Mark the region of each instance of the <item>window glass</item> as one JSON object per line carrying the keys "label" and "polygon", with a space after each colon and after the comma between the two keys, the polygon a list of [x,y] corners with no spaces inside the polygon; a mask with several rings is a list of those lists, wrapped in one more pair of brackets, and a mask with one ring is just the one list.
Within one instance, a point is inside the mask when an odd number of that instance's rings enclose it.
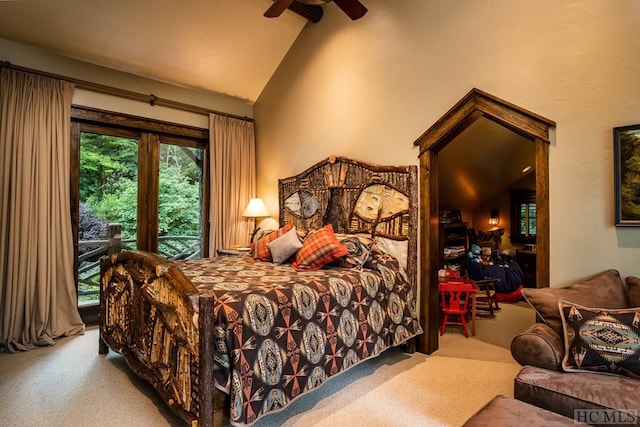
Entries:
{"label": "window glass", "polygon": [[205,238],[208,234],[207,154],[208,130],[172,124],[114,113],[106,114],[86,107],[73,107],[71,127],[71,206],[72,227],[75,235],[76,272],[79,312],[86,323],[96,323],[98,315],[100,259],[111,251],[133,249],[158,253],[170,259],[194,258],[208,255],[208,246]]}
{"label": "window glass", "polygon": [[129,138],[86,132],[80,132],[79,208],[78,233],[78,305],[83,306],[98,303],[100,259],[108,253],[110,243],[109,238],[109,224],[119,224],[121,228],[122,247],[128,249],[136,249],[138,180],[138,140]]}
{"label": "window glass", "polygon": [[204,150],[201,149],[160,143],[159,191],[158,208],[159,213],[158,232],[158,252],[163,256],[169,259],[190,259],[200,257],[202,234],[202,193],[203,161]]}
{"label": "window glass", "polygon": [[529,190],[513,190],[511,193],[512,218],[511,225],[511,242],[524,244],[529,243],[536,243],[537,225],[537,207],[535,199],[535,191]]}

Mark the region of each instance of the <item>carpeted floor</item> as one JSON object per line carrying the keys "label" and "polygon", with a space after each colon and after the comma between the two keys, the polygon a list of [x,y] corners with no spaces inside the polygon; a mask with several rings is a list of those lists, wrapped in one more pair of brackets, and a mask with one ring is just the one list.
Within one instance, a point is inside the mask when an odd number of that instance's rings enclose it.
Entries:
{"label": "carpeted floor", "polygon": [[[497,394],[513,395],[513,379],[519,368],[510,356],[509,345],[512,336],[534,321],[534,312],[523,303],[502,305],[502,309],[494,319],[479,318],[476,337],[465,338],[458,327],[450,327],[440,339],[440,349],[431,355],[417,354],[407,355],[393,348],[374,360],[363,363],[324,384],[319,390],[298,399],[282,412],[265,417],[256,423],[255,427],[278,426],[459,426],[484,404]],[[106,357],[97,353],[97,329],[89,326],[84,336],[61,339],[55,346],[17,354],[0,353],[0,410],[3,426],[179,426],[183,424],[164,404],[148,384],[131,373],[123,359],[111,351]]]}

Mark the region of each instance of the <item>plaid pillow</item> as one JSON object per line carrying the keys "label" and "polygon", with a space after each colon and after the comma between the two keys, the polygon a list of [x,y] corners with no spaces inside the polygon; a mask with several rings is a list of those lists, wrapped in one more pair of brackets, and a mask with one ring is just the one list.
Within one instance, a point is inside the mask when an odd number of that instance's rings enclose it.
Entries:
{"label": "plaid pillow", "polygon": [[321,268],[325,265],[349,253],[346,247],[341,244],[337,239],[334,233],[332,225],[329,224],[309,235],[305,240],[302,247],[298,250],[295,260],[292,265],[293,269],[298,271],[305,270],[317,270]]}
{"label": "plaid pillow", "polygon": [[288,223],[281,228],[277,230],[272,232],[261,238],[255,243],[254,254],[254,258],[264,261],[271,262],[272,260],[271,254],[267,245],[293,228],[292,224]]}
{"label": "plaid pillow", "polygon": [[254,255],[255,257],[255,248],[257,243],[260,239],[273,232],[277,230],[269,229],[264,229],[258,228],[250,244],[250,253]]}

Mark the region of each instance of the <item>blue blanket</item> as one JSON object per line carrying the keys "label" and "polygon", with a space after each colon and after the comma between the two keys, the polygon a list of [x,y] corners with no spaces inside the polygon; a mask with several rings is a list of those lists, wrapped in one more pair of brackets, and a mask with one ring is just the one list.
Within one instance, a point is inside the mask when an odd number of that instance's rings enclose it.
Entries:
{"label": "blue blanket", "polygon": [[516,290],[523,282],[523,273],[517,261],[511,260],[507,265],[485,265],[481,263],[472,261],[467,262],[467,273],[470,279],[475,280],[482,280],[490,278],[496,278],[500,280],[496,283],[496,292],[501,293],[510,293]]}

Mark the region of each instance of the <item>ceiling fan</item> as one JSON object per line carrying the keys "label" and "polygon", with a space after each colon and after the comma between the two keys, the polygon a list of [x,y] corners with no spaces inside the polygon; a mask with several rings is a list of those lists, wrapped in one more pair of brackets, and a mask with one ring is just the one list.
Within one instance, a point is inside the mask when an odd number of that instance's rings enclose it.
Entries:
{"label": "ceiling fan", "polygon": [[[271,18],[280,16],[287,8],[315,23],[319,22],[323,14],[322,4],[328,3],[332,0],[275,0],[273,5],[265,12],[264,16]],[[356,20],[364,16],[368,10],[359,0],[333,0],[344,13],[348,15],[352,20]]]}

